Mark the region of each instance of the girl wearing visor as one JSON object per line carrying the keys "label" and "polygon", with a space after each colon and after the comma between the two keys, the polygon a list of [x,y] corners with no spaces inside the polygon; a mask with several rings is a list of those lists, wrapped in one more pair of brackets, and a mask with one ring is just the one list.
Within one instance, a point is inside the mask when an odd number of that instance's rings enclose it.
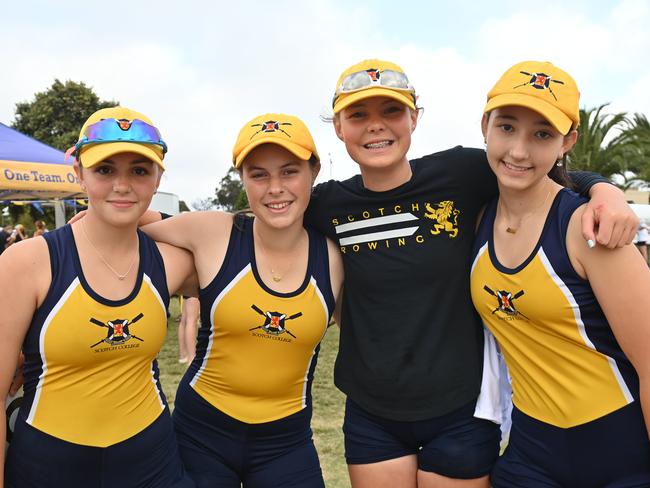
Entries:
{"label": "girl wearing visor", "polygon": [[[650,355],[650,307],[646,298],[650,285],[650,271],[632,245],[613,250],[589,249],[582,238],[580,223],[587,201],[567,188],[565,157],[576,142],[579,120],[579,91],[571,75],[549,63],[527,61],[509,68],[489,93],[482,122],[489,164],[497,179],[500,196],[487,205],[478,230],[471,279],[472,299],[483,320],[498,341],[512,377],[514,411],[510,439],[504,455],[499,459],[491,478],[493,487],[527,486],[580,487],[610,486],[623,487],[650,486]],[[525,73],[538,73],[535,80]]]}
{"label": "girl wearing visor", "polygon": [[[411,161],[406,157],[418,119],[415,90],[398,64],[368,59],[345,70],[339,78],[333,102],[333,126],[352,159],[359,165],[361,174],[342,182],[331,181],[315,187],[305,222],[336,241],[342,253],[346,277],[343,295],[340,347],[335,367],[335,383],[347,396],[344,430],[346,454],[352,486],[357,487],[488,487],[488,475],[499,453],[499,427],[500,413],[476,403],[482,383],[483,333],[471,301],[469,279],[474,227],[481,207],[498,192],[483,151],[458,147]],[[617,245],[630,240],[636,221],[620,191],[608,185],[596,185],[592,202],[624,210],[623,222],[609,220],[609,212],[602,212],[598,240]],[[586,233],[593,233],[590,219],[585,218]],[[593,181],[585,181],[582,190],[588,190]]]}
{"label": "girl wearing visor", "polygon": [[320,343],[330,321],[342,281],[342,266],[336,246],[321,235],[303,227],[303,217],[320,164],[312,136],[301,120],[285,114],[265,114],[251,120],[241,129],[233,151],[233,163],[240,173],[253,216],[218,212],[194,212],[143,227],[153,239],[161,239],[192,252],[200,283],[201,323],[195,357],[179,386],[173,416],[183,463],[198,487],[323,487],[324,483],[311,432],[311,386]]}
{"label": "girl wearing visor", "polygon": [[[82,189],[88,193],[89,206],[84,219],[11,247],[0,258],[0,308],[0,329],[3,339],[0,345],[1,392],[7,392],[19,352],[24,352],[24,398],[4,466],[4,486],[17,488],[160,487],[189,488],[195,486],[182,468],[168,407],[159,381],[156,357],[163,343],[167,327],[166,311],[171,292],[196,293],[197,283],[190,253],[164,244],[156,244],[137,228],[138,221],[149,205],[161,179],[166,146],[152,122],[143,115],[121,106],[97,111],[85,122],[73,151],[77,159],[75,167]],[[5,439],[5,419],[0,419],[1,437]]]}

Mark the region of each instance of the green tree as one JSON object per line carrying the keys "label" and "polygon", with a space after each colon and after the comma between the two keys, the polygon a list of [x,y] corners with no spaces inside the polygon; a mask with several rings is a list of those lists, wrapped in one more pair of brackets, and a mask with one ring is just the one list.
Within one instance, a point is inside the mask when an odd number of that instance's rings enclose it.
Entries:
{"label": "green tree", "polygon": [[647,187],[650,183],[650,122],[644,114],[636,113],[630,121],[630,126],[626,131],[629,144],[628,150],[626,155],[630,172],[628,179],[628,187]]}
{"label": "green tree", "polygon": [[580,110],[580,123],[578,140],[572,151],[568,156],[571,169],[592,171],[600,174],[608,178],[615,177],[613,181],[623,189],[629,188],[647,182],[650,175],[650,124],[645,116],[637,114],[631,119],[623,112],[613,114],[603,113],[607,103],[594,108]]}
{"label": "green tree", "polygon": [[33,100],[28,102],[20,102],[16,104],[15,119],[12,124],[13,128],[40,141],[64,151],[73,145],[78,139],[79,130],[89,115],[99,109],[119,105],[114,101],[102,101],[93,91],[82,82],[78,83],[69,80],[63,83],[56,78],[51,87],[43,92],[36,93]]}
{"label": "green tree", "polygon": [[199,211],[205,211],[214,209],[216,206],[214,199],[210,197],[201,198],[194,200],[191,204],[192,209]]}
{"label": "green tree", "polygon": [[570,169],[598,172],[606,178],[618,173],[620,169],[617,163],[620,161],[620,155],[624,141],[621,131],[623,124],[627,123],[626,113],[609,114],[603,113],[603,109],[608,105],[604,104],[594,108],[580,110],[580,123],[578,140],[569,156]]}
{"label": "green tree", "polygon": [[230,167],[227,173],[221,180],[215,190],[215,197],[213,201],[215,206],[227,211],[236,211],[247,207],[248,204],[239,173],[234,167]]}

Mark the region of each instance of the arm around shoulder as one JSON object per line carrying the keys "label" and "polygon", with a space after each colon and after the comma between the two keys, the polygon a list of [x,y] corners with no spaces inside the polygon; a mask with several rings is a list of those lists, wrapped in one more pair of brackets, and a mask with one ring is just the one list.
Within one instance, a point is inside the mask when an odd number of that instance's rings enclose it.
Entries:
{"label": "arm around shoulder", "polygon": [[156,241],[170,244],[194,252],[198,245],[205,239],[227,232],[232,223],[232,214],[218,211],[203,211],[183,213],[170,218],[149,224],[142,227],[143,231]]}
{"label": "arm around shoulder", "polygon": [[194,263],[194,257],[189,251],[164,243],[157,242],[157,245],[162,256],[165,266],[166,277],[170,295],[177,293],[187,296],[198,296],[199,283]]}
{"label": "arm around shoulder", "polygon": [[627,203],[624,193],[618,188],[611,184],[599,181],[589,187],[589,195],[591,199],[582,218],[582,232],[584,239],[611,248],[624,246],[631,243],[635,236],[639,221],[636,215]]}

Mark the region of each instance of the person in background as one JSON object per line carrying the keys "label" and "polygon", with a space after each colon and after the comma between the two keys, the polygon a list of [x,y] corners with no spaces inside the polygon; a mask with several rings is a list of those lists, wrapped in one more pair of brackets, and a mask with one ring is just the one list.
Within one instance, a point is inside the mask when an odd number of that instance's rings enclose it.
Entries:
{"label": "person in background", "polygon": [[44,222],[44,221],[40,220],[36,220],[34,224],[35,224],[35,230],[33,236],[34,237],[40,236],[44,234],[48,231]]}
{"label": "person in background", "polygon": [[11,226],[7,225],[2,228],[0,228],[0,254],[4,253],[5,248],[10,244],[8,242],[11,235],[12,230]]}
{"label": "person in background", "polygon": [[191,363],[195,355],[197,334],[197,323],[199,319],[200,309],[199,299],[195,297],[182,296],[182,312],[179,321],[178,332],[179,354],[179,363]]}
{"label": "person in background", "polygon": [[8,240],[6,242],[5,248],[22,241],[23,240],[27,239],[27,235],[25,233],[24,226],[21,224],[16,224],[13,229],[13,230],[9,236]]}

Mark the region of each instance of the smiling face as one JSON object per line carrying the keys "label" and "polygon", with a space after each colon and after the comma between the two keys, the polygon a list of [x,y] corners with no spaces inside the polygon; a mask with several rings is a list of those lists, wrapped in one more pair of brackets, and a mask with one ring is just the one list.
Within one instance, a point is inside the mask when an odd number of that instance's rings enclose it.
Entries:
{"label": "smiling face", "polygon": [[114,225],[122,225],[135,224],[148,207],[155,192],[158,187],[162,173],[158,165],[136,153],[119,153],[89,168],[80,169],[76,165],[76,170],[81,183],[87,192],[89,203],[89,212],[97,213],[101,219]]}
{"label": "smiling face", "polygon": [[557,161],[563,157],[575,144],[578,133],[574,130],[564,136],[542,116],[529,108],[517,106],[506,106],[495,109],[488,114],[483,114],[482,129],[487,145],[487,157],[491,168],[495,174],[501,187],[521,190],[533,186],[547,176]]}
{"label": "smiling face", "polygon": [[302,226],[302,219],[310,199],[311,189],[319,170],[319,162],[314,165],[307,161],[299,159],[289,151],[278,145],[266,143],[257,147],[244,159],[242,166],[242,180],[248,199],[250,207],[258,219],[263,223],[277,229],[285,228],[295,225]]}
{"label": "smiling face", "polygon": [[400,166],[409,165],[406,155],[411,143],[411,135],[417,124],[417,112],[411,110],[405,105],[391,98],[381,96],[365,98],[341,110],[334,119],[334,123],[336,134],[345,144],[348,153],[352,159],[360,165],[362,171],[374,171],[389,172]]}

